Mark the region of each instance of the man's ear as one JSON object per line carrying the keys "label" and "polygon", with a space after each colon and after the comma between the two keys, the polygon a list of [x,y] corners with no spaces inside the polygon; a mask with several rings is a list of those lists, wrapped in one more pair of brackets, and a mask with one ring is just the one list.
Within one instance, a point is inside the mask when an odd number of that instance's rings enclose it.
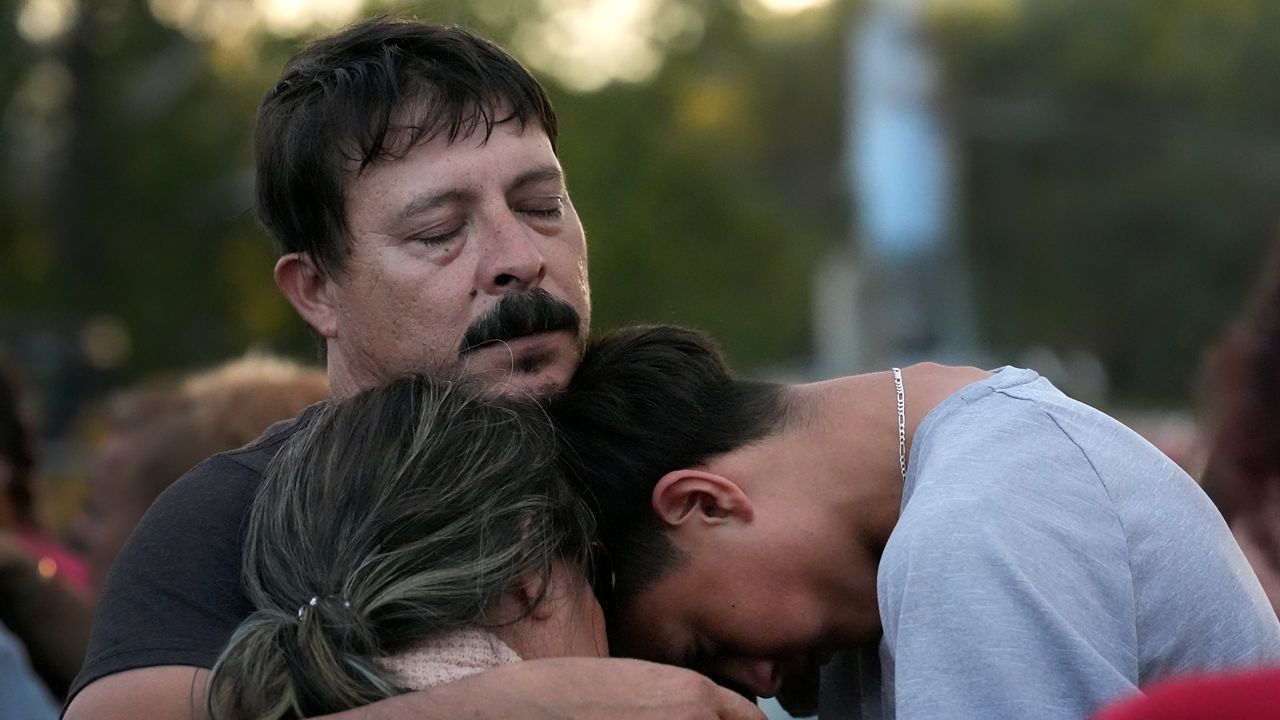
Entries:
{"label": "man's ear", "polygon": [[332,281],[322,273],[308,254],[299,252],[284,255],[277,262],[274,269],[274,278],[279,289],[302,318],[324,338],[336,337],[337,331],[337,312],[330,294]]}
{"label": "man's ear", "polygon": [[751,501],[737,484],[720,475],[700,470],[683,469],[666,473],[654,487],[651,499],[653,509],[663,523],[671,528],[697,521],[708,525],[717,525],[733,520],[751,522],[754,517],[754,509]]}

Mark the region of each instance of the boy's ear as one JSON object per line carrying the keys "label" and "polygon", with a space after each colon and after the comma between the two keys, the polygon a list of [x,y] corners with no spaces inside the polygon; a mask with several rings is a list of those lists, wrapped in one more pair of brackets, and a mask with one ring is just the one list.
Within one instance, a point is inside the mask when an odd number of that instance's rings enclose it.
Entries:
{"label": "boy's ear", "polygon": [[672,528],[696,522],[706,525],[719,525],[734,520],[751,523],[755,515],[752,502],[738,485],[721,475],[700,470],[682,469],[666,473],[655,486],[651,498],[653,510],[665,525]]}
{"label": "boy's ear", "polygon": [[331,296],[332,280],[322,273],[308,254],[298,252],[284,255],[276,263],[273,275],[279,289],[302,318],[324,338],[336,337],[337,332],[337,313]]}

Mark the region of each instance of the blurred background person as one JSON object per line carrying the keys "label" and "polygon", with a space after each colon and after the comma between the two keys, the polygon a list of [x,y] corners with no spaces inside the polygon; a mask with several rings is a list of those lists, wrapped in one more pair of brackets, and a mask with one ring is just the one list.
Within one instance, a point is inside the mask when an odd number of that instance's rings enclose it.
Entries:
{"label": "blurred background person", "polygon": [[[86,648],[89,625],[85,592],[87,574],[83,563],[38,524],[35,509],[36,448],[28,420],[24,415],[14,372],[0,367],[0,631],[5,627],[15,635],[5,637],[5,645],[24,646],[32,667],[50,692],[62,697],[78,669]],[[26,667],[26,658],[20,659],[16,647],[6,648],[6,674],[22,672],[15,668]]]}
{"label": "blurred background person", "polygon": [[1275,243],[1265,263],[1262,279],[1246,311],[1230,328],[1210,359],[1209,392],[1211,450],[1203,481],[1206,490],[1219,507],[1266,590],[1274,608],[1280,613],[1280,242]]}
{"label": "blurred background person", "polygon": [[269,355],[253,354],[173,382],[159,381],[135,387],[116,394],[107,404],[105,436],[95,456],[87,478],[88,494],[82,511],[72,524],[72,537],[88,561],[93,591],[100,589],[115,558],[134,527],[157,496],[186,471],[209,456],[248,444],[271,424],[289,418],[328,395],[328,383],[323,370]]}
{"label": "blurred background person", "polygon": [[53,720],[58,717],[57,705],[53,697],[31,668],[20,640],[0,623],[0,707],[4,710],[6,718],[11,717],[26,720]]}
{"label": "blurred background person", "polygon": [[0,364],[0,531],[13,537],[25,551],[42,564],[46,575],[58,574],[77,590],[87,588],[87,570],[83,561],[69,551],[38,523],[35,510],[35,482],[37,466],[35,438],[28,418],[24,415],[16,372]]}
{"label": "blurred background person", "polygon": [[[70,527],[72,544],[84,554],[82,563],[38,530],[32,519],[30,482],[34,469],[34,452],[17,412],[11,385],[0,382],[0,430],[4,430],[0,473],[5,473],[9,516],[21,519],[0,533],[0,619],[22,641],[37,673],[55,696],[63,696],[79,669],[85,654],[94,596],[130,533],[155,498],[182,473],[208,456],[247,444],[271,424],[294,416],[303,408],[328,396],[328,383],[322,370],[264,354],[251,354],[216,367],[173,380],[148,381],[121,391],[111,397],[104,408],[106,432],[89,466],[86,501]],[[67,580],[67,567],[80,567],[74,582]]]}

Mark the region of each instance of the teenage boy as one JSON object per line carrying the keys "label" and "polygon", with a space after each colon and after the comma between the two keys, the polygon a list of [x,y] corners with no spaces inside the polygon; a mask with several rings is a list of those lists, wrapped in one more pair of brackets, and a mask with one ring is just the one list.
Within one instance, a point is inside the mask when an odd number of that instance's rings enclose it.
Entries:
{"label": "teenage boy", "polygon": [[782,385],[734,378],[707,337],[675,327],[621,330],[590,347],[567,391],[549,405],[567,443],[566,462],[594,503],[617,579],[610,647],[627,655],[693,667],[761,696],[775,695],[787,680],[822,670],[821,718],[1075,720],[1143,684],[1179,673],[1280,661],[1280,624],[1220,515],[1189,476],[1132,431],[1095,409],[1069,399],[1032,371],[1006,367],[993,371],[927,364],[803,385]]}

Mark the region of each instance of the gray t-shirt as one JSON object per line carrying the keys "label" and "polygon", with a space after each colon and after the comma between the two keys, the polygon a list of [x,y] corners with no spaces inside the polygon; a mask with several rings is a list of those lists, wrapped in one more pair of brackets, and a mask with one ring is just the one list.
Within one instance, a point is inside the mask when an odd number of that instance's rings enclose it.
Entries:
{"label": "gray t-shirt", "polygon": [[1280,662],[1280,623],[1220,515],[1192,479],[1141,437],[1101,412],[1068,398],[1032,371],[1004,368],[944,400],[921,422],[914,437],[899,521],[888,542],[878,570],[878,601],[885,634],[878,646],[847,651],[824,669],[820,717],[913,720],[1082,719],[1108,701],[1148,683],[1177,673]]}

